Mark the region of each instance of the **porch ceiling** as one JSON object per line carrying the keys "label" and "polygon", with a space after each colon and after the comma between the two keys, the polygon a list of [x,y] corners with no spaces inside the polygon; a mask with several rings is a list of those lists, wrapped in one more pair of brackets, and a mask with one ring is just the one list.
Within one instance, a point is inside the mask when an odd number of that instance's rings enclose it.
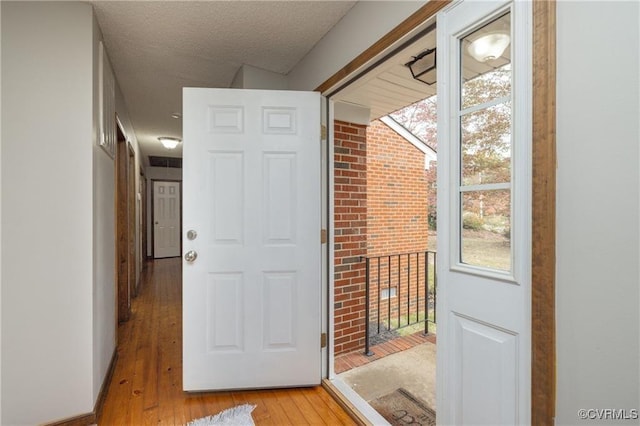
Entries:
{"label": "porch ceiling", "polygon": [[[426,22],[423,36],[416,36],[414,41],[407,41],[391,53],[386,53],[372,62],[381,62],[365,72],[355,81],[337,93],[332,100],[365,107],[370,109],[370,120],[374,120],[389,114],[407,106],[436,94],[437,84],[429,85],[413,79],[410,71],[406,64],[422,52],[437,47],[437,32],[435,23],[430,26]],[[465,40],[462,51],[465,58],[464,63],[463,77],[467,80],[471,79],[505,65],[510,62],[510,49],[506,50],[500,58],[484,63],[473,60],[466,48],[470,42]],[[503,25],[507,27],[510,25],[510,16],[506,15],[500,19],[483,27],[476,32],[477,36],[490,33]]]}
{"label": "porch ceiling", "polygon": [[336,101],[370,108],[370,119],[374,120],[409,105],[436,94],[436,84],[428,85],[412,78],[409,68],[405,66],[413,57],[426,50],[436,47],[436,29],[429,32],[414,42],[402,48],[397,52],[384,59],[381,63],[359,78],[332,98]]}

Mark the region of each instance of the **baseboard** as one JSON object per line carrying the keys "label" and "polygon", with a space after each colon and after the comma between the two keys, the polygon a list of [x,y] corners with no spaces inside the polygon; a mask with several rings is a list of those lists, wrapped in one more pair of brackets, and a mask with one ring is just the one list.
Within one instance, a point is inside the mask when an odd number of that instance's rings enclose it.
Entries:
{"label": "baseboard", "polygon": [[349,415],[359,426],[373,426],[371,422],[347,399],[343,396],[341,392],[327,379],[323,379],[322,386],[333,398]]}
{"label": "baseboard", "polygon": [[101,387],[94,409],[93,413],[95,413],[97,424],[97,418],[101,415],[104,404],[105,403],[109,387],[113,377],[118,357],[117,346],[114,350],[106,375]]}
{"label": "baseboard", "polygon": [[102,411],[106,398],[109,386],[114,373],[118,356],[115,348],[111,359],[106,376],[103,382],[95,404],[94,409],[92,412],[53,422],[44,424],[44,426],[87,426],[97,424],[97,421]]}

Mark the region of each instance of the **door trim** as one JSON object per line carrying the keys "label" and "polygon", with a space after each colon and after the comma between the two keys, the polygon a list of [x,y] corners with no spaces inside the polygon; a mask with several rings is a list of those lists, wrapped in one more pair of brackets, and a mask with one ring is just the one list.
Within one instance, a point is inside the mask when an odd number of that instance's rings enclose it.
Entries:
{"label": "door trim", "polygon": [[[555,96],[556,78],[556,0],[533,0],[533,69],[532,174],[532,269],[531,284],[532,288],[531,397],[531,424],[542,425],[552,425],[555,417],[556,383],[555,326],[555,258],[556,136],[555,122],[556,118]],[[323,93],[355,74],[357,70],[426,21],[452,1],[448,0],[432,0],[417,11],[317,87],[316,91]]]}
{"label": "door trim", "polygon": [[140,202],[140,230],[139,234],[141,239],[140,246],[141,252],[139,256],[141,263],[141,272],[146,269],[148,257],[147,255],[148,247],[148,240],[147,236],[148,222],[147,211],[148,207],[147,202],[147,179],[144,172],[141,167],[139,177],[139,191],[141,199]]}
{"label": "door trim", "polygon": [[136,211],[137,207],[136,198],[136,192],[135,177],[136,179],[135,167],[136,163],[135,152],[130,142],[127,142],[127,207],[127,216],[128,226],[127,230],[128,246],[128,268],[130,292],[132,297],[137,297],[138,293],[139,277],[137,273],[137,260],[136,229]]}
{"label": "door trim", "polygon": [[128,144],[126,134],[120,121],[116,115],[116,146],[115,169],[114,177],[115,181],[115,214],[116,218],[115,241],[115,251],[116,303],[116,319],[117,323],[125,322],[129,320],[130,316],[130,309],[131,287],[129,280],[129,265],[128,206],[128,173],[127,173],[129,161]]}
{"label": "door trim", "polygon": [[556,391],[555,296],[556,253],[555,251],[556,217],[556,0],[535,0],[533,4],[533,56],[532,61],[533,75],[532,166],[532,311],[531,404],[531,424],[543,425],[552,424],[555,416]]}

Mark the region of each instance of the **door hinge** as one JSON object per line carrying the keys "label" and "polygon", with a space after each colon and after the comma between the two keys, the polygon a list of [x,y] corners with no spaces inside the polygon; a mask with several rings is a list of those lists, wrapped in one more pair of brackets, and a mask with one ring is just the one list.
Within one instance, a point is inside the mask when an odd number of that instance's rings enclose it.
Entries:
{"label": "door hinge", "polygon": [[327,129],[326,125],[321,125],[321,138],[322,140],[326,140],[327,138]]}
{"label": "door hinge", "polygon": [[325,333],[321,333],[321,348],[325,348],[327,345],[327,334]]}
{"label": "door hinge", "polygon": [[326,244],[327,242],[327,230],[325,229],[321,229],[321,244]]}

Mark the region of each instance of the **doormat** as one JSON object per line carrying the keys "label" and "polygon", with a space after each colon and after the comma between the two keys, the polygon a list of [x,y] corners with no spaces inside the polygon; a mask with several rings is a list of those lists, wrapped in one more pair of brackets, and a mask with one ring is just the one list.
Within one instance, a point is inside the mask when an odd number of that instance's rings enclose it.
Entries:
{"label": "doormat", "polygon": [[209,416],[194,420],[188,423],[187,426],[208,426],[212,425],[239,426],[253,426],[254,424],[251,414],[255,407],[255,405],[246,404],[238,406],[223,411],[213,416]]}
{"label": "doormat", "polygon": [[414,425],[431,426],[436,426],[436,414],[434,410],[429,407],[406,390],[401,387],[392,392],[368,403],[393,426],[398,426],[410,424]]}

